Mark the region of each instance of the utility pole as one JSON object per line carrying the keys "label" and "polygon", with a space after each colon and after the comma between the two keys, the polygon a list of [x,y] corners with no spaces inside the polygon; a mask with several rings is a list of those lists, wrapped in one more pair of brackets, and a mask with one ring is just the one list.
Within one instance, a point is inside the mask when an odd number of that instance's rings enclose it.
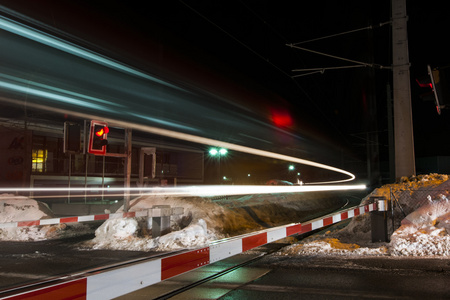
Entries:
{"label": "utility pole", "polygon": [[407,176],[415,175],[415,160],[411,101],[410,74],[410,67],[408,50],[407,25],[406,0],[392,0],[392,31],[393,53],[393,80],[394,124],[395,146],[395,174],[396,178]]}

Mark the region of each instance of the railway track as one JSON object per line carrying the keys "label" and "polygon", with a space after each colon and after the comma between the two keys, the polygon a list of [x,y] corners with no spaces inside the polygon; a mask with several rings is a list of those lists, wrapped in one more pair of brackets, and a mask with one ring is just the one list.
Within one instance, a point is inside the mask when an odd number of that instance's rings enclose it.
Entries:
{"label": "railway track", "polygon": [[[175,298],[179,295],[188,293],[198,287],[239,272],[256,261],[286,245],[281,241],[290,236],[310,234],[328,226],[376,209],[375,205],[370,204],[351,208],[302,223],[293,223],[212,242],[203,248],[166,253],[156,253],[125,251],[90,250],[70,249],[65,242],[54,241],[55,245],[52,249],[60,248],[59,252],[36,259],[40,251],[30,247],[24,254],[23,258],[35,258],[34,264],[25,264],[29,268],[36,270],[41,266],[52,273],[40,272],[50,278],[51,282],[44,280],[29,280],[15,285],[13,289],[7,288],[0,292],[0,298],[5,298],[22,293],[34,295],[42,293],[50,293],[57,289],[60,294],[70,294],[77,297],[83,295],[88,298],[107,299],[115,298],[127,295],[125,299],[130,299],[132,293],[163,285],[163,292],[149,293],[162,299]],[[177,282],[183,275],[197,279],[193,282]],[[239,257],[240,262],[235,263],[235,257]],[[199,276],[191,275],[199,270]],[[50,269],[55,266],[58,270]],[[10,251],[14,253],[14,246]],[[76,287],[80,291],[73,291]],[[25,261],[21,260],[22,266]]]}
{"label": "railway track", "polygon": [[[143,296],[149,299],[155,299],[159,300],[168,299],[188,299],[197,294],[196,289],[209,285],[218,286],[224,292],[235,287],[236,282],[222,283],[228,280],[225,277],[233,273],[237,273],[241,270],[271,254],[277,252],[290,243],[277,242],[264,245],[252,250],[250,254],[240,254],[239,260],[235,258],[230,259],[213,264],[212,268],[218,272],[210,274],[201,270],[198,274],[191,274],[192,282],[187,281],[189,277],[174,278],[149,287],[139,291],[124,296],[117,299],[139,299]],[[196,281],[195,279],[203,274],[206,276]],[[247,278],[249,281],[254,279],[254,275]],[[157,296],[158,291],[163,291],[168,290]],[[264,271],[258,275],[262,275],[266,272]],[[200,294],[197,298],[201,298]],[[219,280],[221,283],[217,283]]]}

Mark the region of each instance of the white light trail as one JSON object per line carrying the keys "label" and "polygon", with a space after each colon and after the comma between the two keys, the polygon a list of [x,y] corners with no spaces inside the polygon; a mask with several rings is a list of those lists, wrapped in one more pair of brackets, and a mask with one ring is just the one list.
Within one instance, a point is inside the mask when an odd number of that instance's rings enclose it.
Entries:
{"label": "white light trail", "polygon": [[[320,184],[329,184],[348,182],[356,179],[355,175],[350,172],[334,167],[319,163],[299,158],[262,150],[257,149],[221,141],[185,133],[170,130],[151,126],[116,120],[114,119],[83,113],[79,113],[75,111],[68,111],[63,109],[51,108],[41,105],[33,103],[27,103],[28,106],[55,112],[60,113],[69,113],[74,116],[89,119],[96,119],[100,118],[105,121],[117,127],[127,128],[131,128],[145,132],[164,136],[186,141],[206,145],[212,145],[250,154],[260,156],[272,158],[296,163],[303,164],[336,172],[341,173],[348,176],[350,178],[325,182],[320,182]],[[0,96],[0,100],[13,103],[19,104],[23,101],[8,99]],[[318,184],[310,182],[311,183],[304,183],[305,185]]]}
{"label": "white light trail", "polygon": [[[196,136],[189,134],[143,125],[139,125],[133,124],[134,128],[144,131],[191,142],[207,145],[215,145],[215,146],[246,153],[254,155],[272,158],[290,162],[292,162],[329,170],[347,175],[350,178],[326,182],[321,182],[321,184],[330,183],[338,183],[351,181],[355,179],[355,175],[347,171],[338,168],[315,162],[299,158],[262,150],[234,144],[203,137]],[[122,126],[126,126],[125,122]],[[110,121],[114,123],[114,120]]]}
{"label": "white light trail", "polygon": [[122,188],[116,187],[94,188],[0,188],[0,193],[37,192],[94,192],[120,192],[138,194],[160,195],[173,196],[200,196],[204,197],[209,196],[238,195],[255,194],[300,193],[308,192],[329,191],[356,190],[362,190],[367,187],[364,185],[324,185],[320,186],[316,185],[304,186],[275,186],[253,185],[213,185],[209,186],[197,186],[175,187],[162,187],[140,188]]}
{"label": "white light trail", "polygon": [[[113,69],[177,89],[185,91],[186,90],[161,80],[96,53],[43,32],[4,17],[0,15],[0,28],[12,33],[68,53]],[[139,125],[129,122],[115,120],[110,118],[109,120],[101,116],[100,117],[103,120],[124,128],[131,128],[140,130],[144,132],[152,133],[186,141],[207,145],[212,145],[250,154],[282,160],[294,163],[298,163],[324,169],[343,174],[350,178],[326,182],[321,182],[321,184],[347,182],[355,179],[355,175],[347,171],[338,168],[315,162],[299,158],[225,142],[170,130],[144,125]],[[29,88],[28,92],[39,96],[62,101],[74,103],[74,101],[78,101],[79,105],[84,106],[89,105],[91,108],[94,104],[85,102],[79,99],[75,99],[73,94],[69,96],[63,95],[57,95],[53,92],[44,91]],[[24,87],[15,84],[5,82],[1,82],[1,87],[12,90],[19,91]],[[50,109],[37,104],[27,103],[28,106],[40,107],[47,110],[63,112],[68,114],[67,110],[54,108]],[[99,117],[83,113],[78,113],[70,110],[69,114],[76,115],[89,119],[95,119]],[[7,101],[11,102],[13,100],[9,99]],[[314,183],[304,183],[307,184],[316,184]]]}
{"label": "white light trail", "polygon": [[126,73],[170,87],[179,90],[184,90],[179,87],[164,81],[140,71],[89,50],[74,44],[68,42],[41,31],[12,20],[0,15],[0,28],[7,31],[26,38],[51,47],[65,52],[102,65],[118,71]]}
{"label": "white light trail", "polygon": [[[17,77],[2,73],[0,73],[0,78],[4,78],[6,80],[0,82],[2,84],[10,83],[11,89],[16,91],[27,92],[30,90],[38,96],[39,96],[38,92],[46,91],[50,91],[47,93],[53,93],[56,95],[63,95],[69,99],[74,99],[69,97],[81,98],[91,102],[95,102],[99,104],[98,108],[104,107],[99,105],[105,105],[114,106],[118,109],[124,109],[124,106],[108,100],[98,98],[64,89],[49,85],[36,82],[30,80]],[[60,96],[55,96],[54,98],[62,97]],[[31,89],[30,86],[36,87]]]}
{"label": "white light trail", "polygon": [[[4,89],[23,93],[54,100],[82,107],[86,107],[99,110],[106,111],[107,109],[105,105],[101,105],[80,99],[81,97],[86,98],[89,100],[93,100],[94,98],[86,96],[65,91],[51,87],[46,86],[48,90],[38,89],[32,87],[33,83],[34,82],[30,82],[29,85],[21,85],[9,82],[4,81],[0,81],[0,88]],[[0,78],[4,76],[4,74],[0,74]],[[45,88],[45,86],[41,84],[41,88]],[[112,102],[114,106],[119,106]],[[52,91],[54,91],[61,93],[59,94]],[[67,95],[61,94],[66,93]]]}

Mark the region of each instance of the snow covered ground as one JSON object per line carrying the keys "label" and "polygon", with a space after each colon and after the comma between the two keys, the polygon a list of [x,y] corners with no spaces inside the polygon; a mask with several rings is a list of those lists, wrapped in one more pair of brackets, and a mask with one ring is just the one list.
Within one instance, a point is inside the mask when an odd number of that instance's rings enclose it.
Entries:
{"label": "snow covered ground", "polygon": [[171,216],[171,226],[172,232],[157,238],[152,238],[151,234],[151,230],[148,218],[124,219],[108,220],[99,227],[95,233],[96,237],[85,245],[97,249],[114,249],[144,251],[151,250],[169,250],[173,249],[201,247],[206,245],[211,241],[221,238],[222,236],[217,229],[223,226],[227,218],[225,209],[201,198],[174,198],[166,196],[143,196],[131,201],[130,206],[130,211],[139,211],[145,209],[151,208],[156,205],[169,205],[172,207],[184,207],[186,214],[181,216]]}
{"label": "snow covered ground", "polygon": [[[64,224],[37,226],[5,228],[0,229],[0,240],[17,241],[34,241],[74,236],[87,233],[91,230],[86,224],[78,223],[72,224]],[[38,220],[53,217],[53,213],[46,204],[26,197],[9,194],[0,194],[0,223],[5,223],[23,221]]]}
{"label": "snow covered ground", "polygon": [[[283,255],[319,254],[328,255],[339,255],[414,256],[450,256],[450,202],[449,198],[450,182],[447,175],[432,174],[404,180],[396,184],[387,185],[375,190],[361,202],[367,202],[371,196],[385,196],[389,198],[391,190],[396,199],[400,199],[399,203],[406,211],[410,208],[416,206],[415,202],[421,203],[417,209],[413,210],[404,218],[399,212],[400,208],[394,206],[395,218],[402,221],[400,225],[390,236],[390,243],[372,243],[371,225],[370,214],[361,215],[353,218],[349,225],[341,229],[311,236],[300,243],[289,246],[278,254]],[[392,232],[392,227],[388,227],[388,232]],[[390,219],[387,224],[390,225]]]}
{"label": "snow covered ground", "polygon": [[[450,185],[447,175],[432,175],[404,179],[401,183],[384,186],[375,190],[363,200],[363,204],[369,200],[370,196],[388,196],[391,191],[398,199],[404,209],[411,208],[411,202],[418,201],[422,204],[418,209],[414,209],[402,222],[400,227],[393,232],[390,243],[371,243],[370,214],[355,217],[345,228],[311,236],[300,243],[285,248],[279,255],[323,254],[328,255],[380,255],[403,256],[450,256],[450,204],[448,192]],[[135,218],[107,220],[95,232],[95,238],[84,245],[96,249],[147,250],[168,250],[182,248],[192,248],[204,246],[212,241],[261,229],[261,224],[249,217],[248,213],[241,209],[230,209],[205,198],[197,197],[181,198],[147,195],[131,200],[130,211],[138,211],[162,204],[174,207],[184,207],[185,214],[171,217],[171,233],[156,238],[152,238],[147,218]],[[34,220],[53,217],[49,208],[40,202],[24,197],[5,194],[0,196],[0,223],[25,220]],[[9,240],[33,241],[81,234],[89,231],[89,226],[80,223],[0,229],[0,240]],[[281,214],[272,207],[271,211],[255,211],[260,217],[263,213],[266,220],[270,220],[269,214]],[[287,206],[286,212],[293,210],[293,203],[289,201],[280,202],[278,207]]]}

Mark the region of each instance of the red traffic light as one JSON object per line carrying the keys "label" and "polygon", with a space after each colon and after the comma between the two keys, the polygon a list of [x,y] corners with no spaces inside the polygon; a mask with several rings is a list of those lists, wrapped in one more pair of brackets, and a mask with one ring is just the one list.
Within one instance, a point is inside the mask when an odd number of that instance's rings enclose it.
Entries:
{"label": "red traffic light", "polygon": [[109,134],[109,129],[106,122],[96,121],[91,121],[91,126],[89,139],[88,152],[92,154],[99,155],[105,155],[108,142],[107,137],[108,132]]}
{"label": "red traffic light", "polygon": [[99,137],[101,137],[105,134],[109,133],[109,128],[106,126],[102,126],[100,129],[95,132],[95,135]]}
{"label": "red traffic light", "polygon": [[293,119],[290,112],[286,109],[282,108],[274,108],[276,109],[271,109],[271,118],[273,123],[278,127],[290,127],[294,124]]}

